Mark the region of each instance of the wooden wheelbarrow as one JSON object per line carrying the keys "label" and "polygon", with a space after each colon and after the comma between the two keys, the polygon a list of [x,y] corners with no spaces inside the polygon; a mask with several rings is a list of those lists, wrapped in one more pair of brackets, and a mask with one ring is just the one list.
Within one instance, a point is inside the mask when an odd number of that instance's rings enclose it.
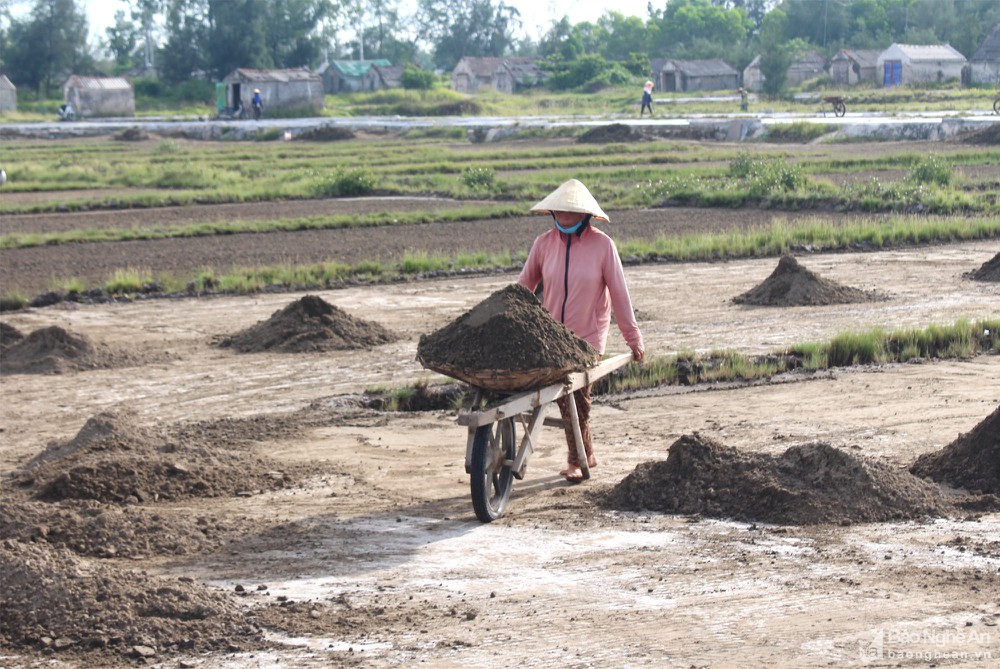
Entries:
{"label": "wooden wheelbarrow", "polygon": [[[502,516],[507,506],[515,478],[522,479],[529,458],[540,442],[542,425],[564,427],[561,418],[547,419],[546,414],[557,400],[593,383],[630,362],[633,357],[630,352],[605,359],[582,371],[547,370],[532,370],[528,372],[471,371],[424,363],[425,367],[469,383],[472,390],[459,412],[458,423],[468,428],[465,468],[469,475],[473,508],[478,519],[483,522],[490,522]],[[590,476],[575,402],[569,401],[568,406],[580,464],[585,480]],[[518,443],[516,430],[519,424],[523,435]]]}
{"label": "wooden wheelbarrow", "polygon": [[842,117],[846,114],[846,99],[841,96],[827,96],[822,99],[826,102],[832,104],[835,116]]}

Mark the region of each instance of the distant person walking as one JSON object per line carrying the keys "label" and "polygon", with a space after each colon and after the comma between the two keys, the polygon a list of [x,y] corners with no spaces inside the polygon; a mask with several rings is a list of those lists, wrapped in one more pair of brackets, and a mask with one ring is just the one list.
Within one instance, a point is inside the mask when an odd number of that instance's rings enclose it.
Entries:
{"label": "distant person walking", "polygon": [[642,95],[640,117],[642,117],[647,108],[653,117],[652,100],[652,92],[654,85],[652,81],[646,81]]}
{"label": "distant person walking", "polygon": [[252,100],[252,106],[255,120],[260,120],[262,113],[263,104],[261,94],[259,89],[254,89],[254,92]]}
{"label": "distant person walking", "polygon": [[748,94],[745,88],[741,87],[738,90],[740,97],[740,108],[742,112],[748,111]]}

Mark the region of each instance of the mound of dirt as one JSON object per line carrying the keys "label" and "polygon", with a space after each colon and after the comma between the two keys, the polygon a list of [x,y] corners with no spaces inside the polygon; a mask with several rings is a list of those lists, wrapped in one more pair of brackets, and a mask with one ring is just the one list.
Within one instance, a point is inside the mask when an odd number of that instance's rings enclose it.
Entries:
{"label": "mound of dirt", "polygon": [[1000,405],[996,410],[967,433],[959,435],[957,439],[940,450],[922,455],[911,465],[910,470],[914,475],[942,482],[973,492],[1000,495]]}
{"label": "mound of dirt", "polygon": [[579,143],[616,143],[640,141],[648,139],[642,131],[625,124],[619,123],[612,123],[612,124],[597,126],[587,131],[578,137],[576,141]]}
{"label": "mound of dirt", "polygon": [[9,348],[24,338],[24,335],[16,328],[6,323],[0,322],[0,355],[4,355]]}
{"label": "mound of dirt", "polygon": [[127,141],[131,142],[136,141],[144,141],[150,139],[151,135],[143,129],[137,127],[133,127],[124,130],[114,135],[114,139],[118,141]]}
{"label": "mound of dirt", "polygon": [[396,341],[400,338],[379,324],[353,317],[317,296],[307,295],[273,314],[268,320],[259,323],[219,342],[221,347],[231,347],[243,353],[272,351],[294,353],[339,350],[369,349]]}
{"label": "mound of dirt", "polygon": [[326,141],[337,141],[353,139],[356,137],[355,132],[347,128],[331,126],[323,126],[304,131],[295,136],[296,140],[321,142]]}
{"label": "mound of dirt", "polygon": [[80,370],[138,366],[166,359],[168,354],[145,352],[139,349],[131,350],[120,347],[112,347],[91,341],[88,337],[70,332],[58,326],[51,326],[36,330],[27,336],[16,341],[6,349],[0,364],[0,374],[42,374],[51,373],[58,374]]}
{"label": "mound of dirt", "polygon": [[32,492],[36,499],[51,501],[71,499],[118,503],[151,502],[199,497],[229,496],[283,488],[292,481],[292,472],[282,470],[278,464],[262,457],[242,452],[236,452],[202,440],[184,441],[154,432],[139,425],[133,412],[125,409],[101,413],[89,419],[74,439],[64,443],[53,443],[14,474],[15,485]]}
{"label": "mound of dirt", "polygon": [[647,510],[793,525],[832,523],[876,522],[946,515],[952,510],[938,487],[908,473],[877,462],[862,460],[822,442],[791,447],[778,457],[765,454],[742,452],[696,434],[682,436],[671,446],[666,460],[641,464],[602,498],[601,505],[620,510]]}
{"label": "mound of dirt", "polygon": [[219,546],[225,538],[245,530],[206,515],[192,517],[188,511],[170,513],[154,512],[135,506],[106,505],[91,501],[50,503],[34,501],[19,501],[4,497],[0,506],[0,540],[42,543],[67,549],[79,555],[104,558],[133,558],[191,554]]}
{"label": "mound of dirt", "polygon": [[955,138],[959,142],[968,144],[991,145],[1000,145],[1000,124],[992,123],[979,130],[962,133]]}
{"label": "mound of dirt", "polygon": [[144,659],[179,650],[235,652],[266,647],[261,631],[229,596],[196,584],[190,578],[168,579],[81,559],[64,550],[41,544],[28,544],[7,540],[0,543],[0,648],[30,648],[71,652],[87,650]]}
{"label": "mound of dirt", "polygon": [[1000,282],[1000,253],[997,253],[992,259],[986,262],[978,269],[973,272],[966,273],[965,276],[974,280],[990,282]]}
{"label": "mound of dirt", "polygon": [[800,265],[794,257],[785,255],[781,257],[776,268],[766,280],[752,289],[732,299],[733,303],[763,306],[798,306],[809,305],[813,306],[878,301],[885,299],[874,292],[844,286],[820,277]]}
{"label": "mound of dirt", "polygon": [[[436,332],[419,337],[417,359],[426,367],[454,375],[458,378],[499,371],[528,373],[538,385],[551,382],[552,374],[561,375],[593,365],[599,358],[598,352],[585,341],[577,337],[549,314],[530,290],[516,283],[495,292],[472,309]],[[525,389],[534,385],[529,381]]]}

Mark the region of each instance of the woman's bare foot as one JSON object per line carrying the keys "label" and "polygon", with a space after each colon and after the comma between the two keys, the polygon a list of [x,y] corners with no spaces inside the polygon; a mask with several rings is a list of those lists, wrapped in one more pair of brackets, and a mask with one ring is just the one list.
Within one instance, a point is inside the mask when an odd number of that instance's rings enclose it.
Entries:
{"label": "woman's bare foot", "polygon": [[[566,468],[560,470],[559,474],[571,482],[580,482],[584,480],[584,476],[581,467],[577,465],[568,462]],[[597,458],[592,454],[587,456],[588,468],[591,468],[597,466]]]}
{"label": "woman's bare foot", "polygon": [[567,481],[576,483],[581,482],[585,479],[581,468],[575,465],[571,465],[559,472]]}

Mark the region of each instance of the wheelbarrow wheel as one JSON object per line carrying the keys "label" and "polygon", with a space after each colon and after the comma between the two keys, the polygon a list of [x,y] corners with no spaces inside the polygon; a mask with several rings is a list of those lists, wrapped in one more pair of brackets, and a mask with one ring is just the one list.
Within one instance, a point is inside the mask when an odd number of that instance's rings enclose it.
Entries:
{"label": "wheelbarrow wheel", "polygon": [[845,103],[841,101],[834,102],[834,112],[837,117],[843,117],[846,112],[846,107]]}
{"label": "wheelbarrow wheel", "polygon": [[484,523],[493,521],[500,517],[506,508],[513,485],[513,473],[511,466],[516,450],[515,424],[513,418],[508,418],[478,428],[474,436],[471,466],[471,494],[474,511],[478,519]]}
{"label": "wheelbarrow wheel", "polygon": [[993,102],[993,110],[995,114],[1000,114],[1000,97],[997,97]]}

